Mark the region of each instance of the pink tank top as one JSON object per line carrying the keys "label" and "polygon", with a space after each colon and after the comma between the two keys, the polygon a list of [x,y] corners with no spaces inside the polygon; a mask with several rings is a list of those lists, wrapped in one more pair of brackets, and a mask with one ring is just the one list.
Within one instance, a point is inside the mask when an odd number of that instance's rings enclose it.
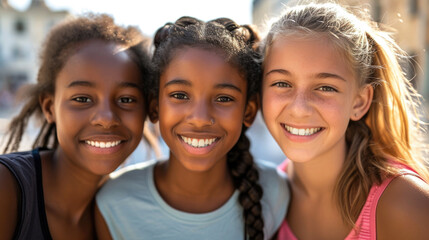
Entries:
{"label": "pink tank top", "polygon": [[[376,210],[378,202],[382,194],[386,188],[393,179],[398,176],[405,175],[412,175],[420,178],[414,170],[407,166],[400,164],[402,168],[397,176],[384,180],[381,185],[373,185],[370,190],[369,194],[360,214],[356,222],[356,228],[351,230],[351,231],[345,239],[346,240],[353,240],[357,239],[362,240],[376,240]],[[286,219],[282,223],[279,229],[277,240],[298,240],[295,236],[289,226]],[[286,160],[278,167],[283,170],[286,170],[288,160]]]}

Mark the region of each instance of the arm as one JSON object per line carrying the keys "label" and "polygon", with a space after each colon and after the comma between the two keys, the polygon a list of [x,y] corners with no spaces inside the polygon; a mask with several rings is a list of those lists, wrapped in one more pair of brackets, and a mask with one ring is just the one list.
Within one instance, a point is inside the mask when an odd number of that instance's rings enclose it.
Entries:
{"label": "arm", "polygon": [[406,175],[395,178],[389,185],[381,197],[377,209],[377,239],[387,239],[391,240],[398,239],[427,239],[429,235],[429,185],[414,176]]}
{"label": "arm", "polygon": [[0,164],[0,227],[0,240],[12,239],[16,229],[18,220],[18,211],[19,203],[18,205],[19,195],[19,187],[17,181],[13,175],[4,165]]}
{"label": "arm", "polygon": [[95,211],[95,223],[96,231],[98,239],[103,240],[111,240],[112,238],[110,234],[109,230],[105,221],[97,205],[96,204]]}

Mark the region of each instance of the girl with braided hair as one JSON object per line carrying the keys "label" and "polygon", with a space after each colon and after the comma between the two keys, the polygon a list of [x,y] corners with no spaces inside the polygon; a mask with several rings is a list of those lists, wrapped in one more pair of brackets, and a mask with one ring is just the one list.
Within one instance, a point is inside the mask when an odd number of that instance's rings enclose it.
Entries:
{"label": "girl with braided hair", "polygon": [[111,17],[104,15],[89,15],[68,20],[55,27],[50,33],[42,49],[41,64],[38,74],[37,83],[28,88],[28,99],[21,112],[11,123],[9,136],[5,151],[17,151],[29,119],[33,116],[41,120],[42,126],[33,146],[36,150],[23,152],[16,152],[0,156],[0,239],[95,239],[94,216],[94,197],[105,176],[116,169],[134,150],[141,141],[146,113],[144,93],[145,82],[152,71],[147,47],[146,40],[136,28],[130,27],[126,28],[116,25]]}
{"label": "girl with braided hair", "polygon": [[168,23],[157,31],[154,42],[155,48],[153,59],[155,74],[153,85],[153,98],[150,104],[149,116],[152,121],[159,122],[162,137],[170,149],[170,155],[167,161],[143,163],[120,172],[102,188],[97,197],[97,205],[99,212],[95,217],[101,239],[205,239],[268,239],[274,234],[285,215],[289,198],[285,175],[268,163],[261,162],[255,163],[249,151],[249,141],[245,134],[246,128],[251,125],[258,109],[257,96],[261,74],[259,56],[253,47],[259,38],[251,26],[241,26],[229,19],[223,18],[205,22],[189,17],[182,17],[174,23]]}
{"label": "girl with braided hair", "polygon": [[404,75],[398,62],[402,52],[390,36],[378,28],[375,23],[359,17],[335,3],[311,3],[287,8],[283,14],[271,27],[262,47],[264,57],[262,93],[262,107],[264,119],[271,133],[289,160],[284,168],[290,178],[292,198],[287,217],[279,231],[278,239],[426,239],[429,235],[429,175],[423,152],[427,150],[418,116],[419,96]]}

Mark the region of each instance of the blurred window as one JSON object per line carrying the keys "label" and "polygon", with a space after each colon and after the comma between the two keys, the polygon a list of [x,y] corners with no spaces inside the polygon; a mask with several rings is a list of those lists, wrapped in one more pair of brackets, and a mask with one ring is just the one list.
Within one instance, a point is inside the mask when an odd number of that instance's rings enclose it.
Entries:
{"label": "blurred window", "polygon": [[15,23],[15,32],[19,34],[21,34],[25,33],[26,29],[26,27],[25,23],[23,19],[17,19]]}

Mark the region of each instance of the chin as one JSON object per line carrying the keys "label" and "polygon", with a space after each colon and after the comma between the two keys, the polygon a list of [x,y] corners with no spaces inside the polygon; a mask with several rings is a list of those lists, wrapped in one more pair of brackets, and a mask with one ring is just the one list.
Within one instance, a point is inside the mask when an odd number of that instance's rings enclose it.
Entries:
{"label": "chin", "polygon": [[182,164],[187,170],[197,172],[204,172],[210,170],[213,166],[215,164],[210,164],[202,160],[198,160],[194,161],[190,160],[192,161],[182,162]]}
{"label": "chin", "polygon": [[102,176],[107,175],[115,171],[120,165],[121,164],[102,164],[100,165],[92,166],[90,169],[90,171],[94,174],[98,176]]}

